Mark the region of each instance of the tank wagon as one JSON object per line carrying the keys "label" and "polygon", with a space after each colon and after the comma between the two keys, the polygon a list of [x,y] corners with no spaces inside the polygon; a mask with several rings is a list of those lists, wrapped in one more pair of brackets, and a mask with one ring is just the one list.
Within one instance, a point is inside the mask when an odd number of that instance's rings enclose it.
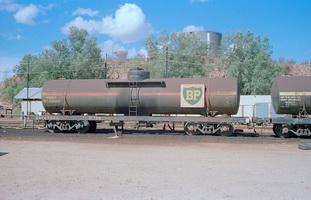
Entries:
{"label": "tank wagon", "polygon": [[309,113],[311,113],[311,76],[282,76],[275,79],[272,85],[271,92],[271,96],[272,104],[274,109],[277,114],[285,114],[285,117],[271,118],[260,120],[260,122],[266,121],[268,123],[273,124],[273,130],[276,135],[281,137],[302,136],[311,136],[311,119]]}
{"label": "tank wagon", "polygon": [[167,79],[150,79],[150,73],[143,70],[133,70],[128,73],[128,78],[113,80],[108,79],[84,80],[53,80],[46,82],[42,89],[42,99],[43,105],[46,111],[53,114],[34,117],[37,120],[42,120],[46,121],[48,129],[52,132],[75,131],[82,133],[95,131],[97,121],[109,121],[111,125],[116,127],[121,126],[123,127],[123,123],[129,121],[144,123],[148,125],[161,122],[168,123],[183,123],[185,132],[190,135],[195,134],[209,134],[230,135],[233,131],[232,123],[246,123],[248,119],[231,117],[229,116],[238,112],[240,95],[239,90],[237,78],[189,78]]}

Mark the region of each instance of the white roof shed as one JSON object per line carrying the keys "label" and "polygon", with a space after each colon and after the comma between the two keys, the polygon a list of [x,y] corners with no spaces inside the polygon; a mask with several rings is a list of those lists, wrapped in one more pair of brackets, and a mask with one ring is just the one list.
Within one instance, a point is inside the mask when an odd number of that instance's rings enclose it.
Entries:
{"label": "white roof shed", "polygon": [[274,110],[272,105],[271,96],[269,95],[241,95],[240,98],[240,104],[238,113],[234,116],[239,117],[251,117],[249,118],[256,117],[262,118],[281,117],[285,115],[277,115]]}
{"label": "white roof shed", "polygon": [[[15,99],[20,99],[22,100],[21,105],[21,111],[25,114],[32,114],[30,113],[39,114],[46,111],[45,110],[42,104],[42,88],[28,88],[28,92],[27,92],[27,88],[25,88],[19,92],[15,97]],[[27,102],[28,102],[28,106],[27,107]],[[28,96],[27,94],[28,93]],[[27,100],[28,98],[28,101]]]}
{"label": "white roof shed", "polygon": [[[28,88],[28,99],[32,99],[41,100],[42,98],[41,96],[42,92],[42,88]],[[27,88],[25,88],[21,90],[15,97],[15,99],[27,99]]]}

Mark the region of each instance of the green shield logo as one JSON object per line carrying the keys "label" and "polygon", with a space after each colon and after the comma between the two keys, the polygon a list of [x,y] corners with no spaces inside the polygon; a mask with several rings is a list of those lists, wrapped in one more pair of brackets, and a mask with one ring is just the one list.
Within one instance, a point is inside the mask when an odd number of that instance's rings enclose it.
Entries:
{"label": "green shield logo", "polygon": [[185,101],[189,104],[194,105],[198,103],[201,99],[203,94],[202,87],[184,87],[183,90],[183,97]]}

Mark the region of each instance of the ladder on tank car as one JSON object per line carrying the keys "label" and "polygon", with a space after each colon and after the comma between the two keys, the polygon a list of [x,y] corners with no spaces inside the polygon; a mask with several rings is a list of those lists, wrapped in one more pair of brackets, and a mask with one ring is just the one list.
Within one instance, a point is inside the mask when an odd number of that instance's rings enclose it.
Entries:
{"label": "ladder on tank car", "polygon": [[130,82],[129,85],[129,116],[137,116],[138,114],[139,95],[139,88],[137,82]]}

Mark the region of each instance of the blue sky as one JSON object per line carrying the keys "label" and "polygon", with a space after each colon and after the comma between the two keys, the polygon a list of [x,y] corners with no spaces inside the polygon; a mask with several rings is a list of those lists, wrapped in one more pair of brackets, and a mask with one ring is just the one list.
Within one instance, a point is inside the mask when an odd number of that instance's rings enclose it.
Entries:
{"label": "blue sky", "polygon": [[188,30],[206,30],[219,32],[223,34],[227,31],[234,32],[239,30],[245,32],[249,30],[260,36],[268,36],[273,47],[272,59],[277,60],[279,56],[283,56],[287,59],[295,59],[299,63],[305,60],[311,60],[311,0],[305,0],[147,0],[135,0],[131,1],[115,0],[106,1],[100,0],[50,0],[42,1],[20,0],[0,0],[0,81],[6,77],[12,75],[13,66],[19,63],[24,54],[28,53],[36,55],[48,48],[52,40],[59,40],[67,37],[68,27],[72,25],[87,29],[91,34],[97,37],[98,45],[104,52],[109,53],[120,50],[128,50],[130,56],[142,52],[144,38],[151,33],[156,34],[165,28],[168,32]]}

